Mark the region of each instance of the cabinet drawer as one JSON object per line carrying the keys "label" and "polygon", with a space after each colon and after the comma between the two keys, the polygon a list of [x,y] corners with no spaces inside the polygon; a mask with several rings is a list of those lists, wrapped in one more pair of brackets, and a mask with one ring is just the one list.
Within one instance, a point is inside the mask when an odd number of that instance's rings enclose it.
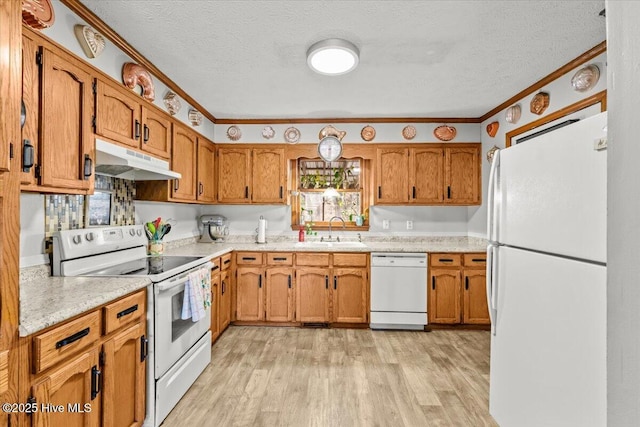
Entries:
{"label": "cabinet drawer", "polygon": [[211,268],[211,270],[212,274],[219,273],[221,270],[221,258],[219,257],[217,257],[210,260],[210,261],[213,265]]}
{"label": "cabinet drawer", "polygon": [[267,265],[284,265],[289,266],[293,265],[293,253],[267,253]]}
{"label": "cabinet drawer", "polygon": [[457,266],[461,266],[461,255],[454,253],[434,253],[430,255],[430,265],[436,267]]}
{"label": "cabinet drawer", "polygon": [[38,373],[54,365],[58,362],[97,342],[100,336],[100,311],[94,311],[77,319],[57,327],[49,331],[33,337],[34,365],[34,373]]}
{"label": "cabinet drawer", "polygon": [[366,267],[367,265],[367,261],[369,254],[361,253],[337,253],[333,255],[333,266],[343,266]]}
{"label": "cabinet drawer", "polygon": [[142,291],[107,305],[103,308],[104,324],[104,331],[105,335],[110,333],[143,317],[146,311],[146,293]]}
{"label": "cabinet drawer", "polygon": [[463,255],[464,261],[464,265],[468,267],[471,266],[477,266],[482,267],[486,266],[486,253],[468,253]]}
{"label": "cabinet drawer", "polygon": [[329,266],[329,254],[325,253],[296,253],[296,265],[301,266]]}
{"label": "cabinet drawer", "polygon": [[262,265],[262,252],[236,252],[236,265]]}
{"label": "cabinet drawer", "polygon": [[226,270],[230,268],[231,266],[231,253],[226,253],[228,254],[223,255],[219,258],[220,260],[220,266],[221,270]]}

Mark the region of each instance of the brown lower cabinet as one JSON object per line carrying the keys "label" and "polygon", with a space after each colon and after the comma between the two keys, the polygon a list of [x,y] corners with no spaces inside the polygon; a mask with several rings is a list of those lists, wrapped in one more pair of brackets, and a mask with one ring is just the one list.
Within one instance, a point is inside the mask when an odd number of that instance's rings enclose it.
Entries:
{"label": "brown lower cabinet", "polygon": [[141,426],[145,418],[147,341],[146,334],[146,290],[141,290],[25,339],[30,352],[31,361],[25,365],[24,377],[29,379],[29,385],[23,393],[28,395],[23,399],[36,409],[30,418],[23,417],[21,424],[37,426]]}
{"label": "brown lower cabinet", "polygon": [[289,253],[237,252],[235,256],[236,262],[236,320],[251,322],[346,323],[368,323],[369,312],[368,254]]}
{"label": "brown lower cabinet", "polygon": [[428,315],[430,324],[445,324],[449,325],[463,324],[490,325],[485,287],[486,273],[486,253],[434,253],[429,256]]}

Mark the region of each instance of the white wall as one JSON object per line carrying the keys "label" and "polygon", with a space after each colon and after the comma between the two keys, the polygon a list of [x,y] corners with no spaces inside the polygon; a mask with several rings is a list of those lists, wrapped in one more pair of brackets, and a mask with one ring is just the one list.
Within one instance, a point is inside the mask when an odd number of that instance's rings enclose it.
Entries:
{"label": "white wall", "polygon": [[640,239],[640,228],[638,224],[640,216],[640,169],[639,165],[640,153],[640,121],[637,116],[640,109],[640,46],[640,2],[624,1],[606,1],[607,23],[607,38],[609,57],[608,88],[608,211],[607,326],[608,426],[640,426],[640,260],[638,246]]}
{"label": "white wall", "polygon": [[[482,191],[483,202],[481,207],[468,207],[468,229],[469,235],[477,237],[486,237],[486,204],[488,180],[490,165],[486,159],[486,152],[495,145],[504,149],[506,142],[506,133],[546,116],[603,90],[607,88],[606,74],[607,70],[607,53],[605,52],[587,63],[579,66],[543,87],[539,91],[550,93],[550,104],[541,117],[530,112],[530,102],[537,92],[525,97],[513,104],[520,104],[522,112],[520,120],[514,125],[505,121],[505,109],[481,123],[482,161]],[[587,64],[596,64],[600,70],[600,78],[596,86],[583,94],[572,89],[571,80],[575,72]],[[598,106],[583,110],[573,116],[584,118],[601,111]],[[499,121],[499,128],[495,137],[491,138],[486,131],[486,126],[495,121]],[[566,121],[570,117],[565,117],[557,121]],[[550,123],[542,127],[548,127],[554,123]],[[541,129],[534,129],[533,132]]]}

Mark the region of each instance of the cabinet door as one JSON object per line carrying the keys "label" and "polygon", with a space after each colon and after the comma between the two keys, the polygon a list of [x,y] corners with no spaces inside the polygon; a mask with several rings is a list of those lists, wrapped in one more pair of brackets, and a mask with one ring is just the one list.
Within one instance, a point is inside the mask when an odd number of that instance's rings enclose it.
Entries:
{"label": "cabinet door", "polygon": [[337,268],[333,270],[332,311],[332,322],[355,323],[364,323],[368,322],[368,294],[367,269],[363,268]]}
{"label": "cabinet door", "polygon": [[486,270],[477,270],[465,269],[463,274],[464,278],[464,293],[463,316],[463,323],[470,324],[481,324],[488,325],[490,322],[486,293]]}
{"label": "cabinet door", "polygon": [[183,200],[196,200],[196,167],[197,135],[181,125],[173,125],[173,137],[171,165],[173,170],[181,174],[182,178],[173,180],[172,194],[172,198]]}
{"label": "cabinet door", "polygon": [[296,316],[296,320],[300,322],[307,322],[311,323],[318,322],[324,323],[330,321],[329,312],[329,287],[330,277],[329,270],[324,268],[304,268],[296,270],[296,297],[297,303]]}
{"label": "cabinet door", "polygon": [[[75,426],[96,427],[100,425],[100,404],[101,398],[100,393],[92,393],[92,388],[97,392],[100,388],[100,384],[98,360],[99,349],[96,347],[60,365],[59,369],[54,369],[51,373],[37,380],[32,388],[32,394],[39,406],[38,411],[32,414],[34,427],[61,426]],[[44,405],[50,408],[65,408],[57,412],[49,412],[42,409]],[[78,412],[69,411],[69,404],[74,405]]]}
{"label": "cabinet door", "polygon": [[212,336],[212,342],[214,342],[220,334],[219,312],[220,300],[220,273],[212,271],[211,276],[211,322],[210,329]]}
{"label": "cabinet door", "polygon": [[257,321],[264,320],[263,287],[263,269],[254,267],[238,267],[236,279],[237,304],[236,311],[237,311],[236,318],[239,321]]}
{"label": "cabinet door", "polygon": [[103,427],[110,427],[129,426],[127,427],[141,426],[145,417],[146,385],[146,361],[147,343],[145,335],[145,322],[140,322],[123,330],[104,343],[103,348],[105,354],[103,370],[104,379],[103,384]]}
{"label": "cabinet door", "polygon": [[284,193],[286,180],[285,170],[286,166],[285,162],[284,149],[253,149],[252,160],[252,183],[251,187],[252,197],[252,202],[257,203],[285,203],[285,197]]}
{"label": "cabinet door", "polygon": [[250,203],[249,185],[250,181],[250,162],[251,164],[250,149],[239,148],[237,149],[228,148],[220,148],[218,151],[218,201],[222,203]]}
{"label": "cabinet door", "polygon": [[429,295],[429,299],[428,314],[430,323],[453,324],[460,323],[460,270],[454,269],[443,270],[433,269],[431,272],[431,283]]}
{"label": "cabinet door", "polygon": [[18,124],[19,124],[21,73],[21,68],[20,64],[21,26],[18,19],[22,2],[12,1],[2,1],[0,5],[0,113],[1,120],[0,127],[0,171],[9,170],[10,166],[10,144],[14,145],[14,150],[21,153],[20,134]]}
{"label": "cabinet door", "polygon": [[293,297],[294,293],[293,288],[293,268],[268,268],[266,271],[265,292],[266,290],[266,320],[273,322],[289,322],[293,321]]}
{"label": "cabinet door", "polygon": [[231,285],[229,276],[228,271],[222,271],[220,274],[220,289],[219,312],[219,332],[222,333],[230,323],[231,315]]}
{"label": "cabinet door", "polygon": [[408,187],[409,176],[408,172],[409,160],[409,150],[400,148],[382,148],[377,150],[376,173],[376,184],[375,197],[376,203],[382,204],[387,203],[392,204],[405,203],[409,202]]}
{"label": "cabinet door", "polygon": [[444,150],[441,148],[417,148],[411,150],[410,162],[411,186],[411,202],[421,204],[439,204],[443,202],[444,174]]}
{"label": "cabinet door", "polygon": [[45,186],[70,189],[89,190],[93,183],[93,151],[91,122],[92,98],[91,77],[78,60],[43,49],[42,82],[42,114],[41,121],[42,139],[40,160],[42,167],[41,184]]}
{"label": "cabinet door", "polygon": [[142,129],[141,116],[140,112],[141,108],[139,101],[134,96],[124,89],[119,87],[114,87],[110,84],[96,78],[96,98],[95,102],[96,114],[96,122],[95,133],[120,144],[135,148],[139,148]]}
{"label": "cabinet door", "polygon": [[480,164],[479,160],[480,152],[479,148],[473,148],[453,147],[445,149],[446,159],[446,169],[447,185],[445,197],[445,203],[456,204],[480,204],[479,176]]}
{"label": "cabinet door", "polygon": [[[38,161],[39,137],[39,105],[40,77],[39,68],[36,61],[36,56],[39,52],[39,46],[34,41],[24,35],[22,38],[22,100],[25,106],[26,114],[26,119],[22,131],[22,141],[28,140],[33,148],[33,152],[34,166],[28,172],[21,171],[21,183],[25,185],[36,185],[37,181],[35,173],[35,169]],[[22,156],[18,156],[22,160]]]}
{"label": "cabinet door", "polygon": [[171,124],[171,120],[164,114],[157,112],[150,108],[142,107],[142,139],[141,149],[155,156],[166,159],[170,158],[172,131]]}
{"label": "cabinet door", "polygon": [[200,201],[215,202],[216,198],[215,190],[215,145],[209,141],[202,138],[198,138],[198,154],[197,165],[198,186],[197,199]]}

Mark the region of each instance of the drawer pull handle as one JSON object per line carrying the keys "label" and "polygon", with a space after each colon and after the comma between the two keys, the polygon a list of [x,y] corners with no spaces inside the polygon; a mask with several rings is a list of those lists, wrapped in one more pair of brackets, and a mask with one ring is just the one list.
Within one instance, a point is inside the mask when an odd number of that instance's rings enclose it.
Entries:
{"label": "drawer pull handle", "polygon": [[138,304],[135,304],[135,305],[128,308],[124,310],[117,313],[117,318],[120,318],[127,315],[132,313],[138,310]]}
{"label": "drawer pull handle", "polygon": [[148,355],[148,340],[144,335],[140,337],[141,348],[140,361],[143,362],[145,361]]}
{"label": "drawer pull handle", "polygon": [[100,392],[101,390],[100,383],[101,371],[95,366],[92,367],[91,380],[91,400],[94,400]]}
{"label": "drawer pull handle", "polygon": [[453,259],[441,259],[443,258],[439,259],[439,262],[453,262]]}
{"label": "drawer pull handle", "polygon": [[225,260],[224,263],[225,265],[230,263],[232,261],[229,259]]}
{"label": "drawer pull handle", "polygon": [[485,259],[481,259],[475,258],[471,260],[473,261],[471,262],[486,262],[486,260]]}
{"label": "drawer pull handle", "polygon": [[218,270],[220,267],[218,265],[214,265],[214,267],[212,267],[212,271]]}
{"label": "drawer pull handle", "polygon": [[79,340],[84,337],[88,335],[90,331],[89,327],[86,328],[76,333],[61,340],[56,343],[56,349],[58,349],[62,347],[72,343]]}
{"label": "drawer pull handle", "polygon": [[273,260],[276,261],[285,261],[288,259],[285,257],[274,257]]}
{"label": "drawer pull handle", "polygon": [[245,261],[254,261],[257,259],[254,257],[243,257],[242,260]]}

